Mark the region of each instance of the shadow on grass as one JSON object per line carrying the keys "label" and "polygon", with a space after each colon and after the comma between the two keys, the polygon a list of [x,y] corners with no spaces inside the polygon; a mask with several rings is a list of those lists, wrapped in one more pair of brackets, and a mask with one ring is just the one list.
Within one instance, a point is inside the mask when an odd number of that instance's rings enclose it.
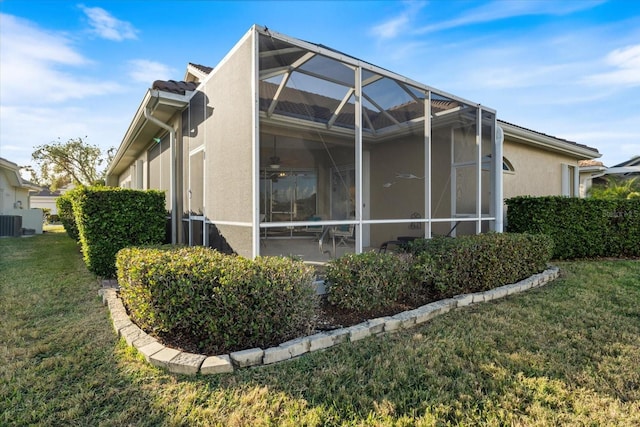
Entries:
{"label": "shadow on grass", "polygon": [[278,408],[289,408],[282,399],[299,408],[298,420],[315,420],[321,425],[328,424],[380,422],[384,424],[410,420],[428,423],[434,420],[473,424],[622,423],[640,421],[640,378],[639,365],[640,310],[634,302],[640,297],[640,285],[629,284],[628,278],[639,277],[640,263],[564,263],[565,278],[540,289],[501,301],[467,308],[440,317],[421,327],[337,347],[274,366],[244,370],[228,376],[180,380],[212,391],[209,398],[219,406],[226,400],[226,411],[247,422],[263,421],[266,413],[288,419],[292,414],[260,410],[268,400]]}
{"label": "shadow on grass", "polygon": [[639,261],[562,263],[563,278],[542,288],[499,301],[456,310],[414,329],[345,344],[272,366],[241,370],[229,375],[187,377],[170,374],[150,366],[115,337],[106,308],[99,303],[97,282],[85,269],[74,243],[64,235],[53,234],[30,239],[0,240],[0,304],[1,340],[0,363],[5,368],[0,386],[0,424],[7,425],[283,425],[404,425],[445,423],[488,424],[629,424],[640,421],[640,306],[640,265]]}

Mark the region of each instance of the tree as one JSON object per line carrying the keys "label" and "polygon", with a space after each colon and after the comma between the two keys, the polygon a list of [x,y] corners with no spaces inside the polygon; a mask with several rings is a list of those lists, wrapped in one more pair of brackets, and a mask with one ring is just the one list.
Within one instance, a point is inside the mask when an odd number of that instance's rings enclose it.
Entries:
{"label": "tree", "polygon": [[94,185],[104,184],[104,180],[107,166],[113,157],[115,149],[111,148],[104,153],[98,146],[89,144],[79,137],[63,142],[59,140],[51,143],[38,146],[32,154],[32,159],[38,167],[30,170],[33,181],[43,185],[48,185],[52,191],[69,184]]}
{"label": "tree", "polygon": [[627,199],[640,198],[640,182],[639,177],[627,178],[614,176],[613,174],[605,177],[607,182],[604,186],[592,187],[590,190],[589,195],[594,198],[603,199]]}

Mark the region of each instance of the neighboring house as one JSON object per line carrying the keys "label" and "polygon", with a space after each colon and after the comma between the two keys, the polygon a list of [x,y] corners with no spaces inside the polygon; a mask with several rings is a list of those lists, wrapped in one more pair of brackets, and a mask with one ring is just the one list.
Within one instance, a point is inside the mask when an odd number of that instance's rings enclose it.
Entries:
{"label": "neighboring house", "polygon": [[629,160],[613,166],[607,169],[607,174],[615,174],[620,175],[626,178],[631,178],[635,177],[640,176],[640,156],[635,156]]}
{"label": "neighboring house", "polygon": [[555,137],[498,120],[498,124],[504,131],[503,165],[504,175],[504,197],[508,198],[516,196],[541,196],[558,195],[574,197],[584,197],[581,185],[584,178],[580,174],[579,162],[600,157],[598,150],[578,143]]}
{"label": "neighboring house", "polygon": [[31,209],[29,191],[37,191],[41,188],[20,177],[19,165],[0,157],[0,217],[2,217],[2,231],[1,235],[15,235],[11,230],[8,223],[15,224],[14,219],[8,217],[20,217],[19,222],[19,228],[33,231],[38,234],[42,234],[42,210],[38,209]]}
{"label": "neighboring house", "polygon": [[624,179],[629,179],[640,176],[640,156],[636,156],[629,160],[610,167],[604,166],[601,162],[593,161],[580,161],[581,190],[581,197],[585,197],[588,191],[594,184],[605,185],[607,176],[615,176]]}
{"label": "neighboring house", "polygon": [[495,110],[441,91],[321,45],[295,39],[254,25],[214,69],[189,63],[184,81],[158,81],[147,91],[107,172],[107,185],[135,188],[165,190],[171,218],[172,241],[230,249],[244,256],[291,254],[309,261],[322,261],[345,252],[360,252],[401,236],[415,237],[449,233],[454,226],[459,234],[502,229],[502,141],[497,130]]}
{"label": "neighboring house", "polygon": [[56,199],[62,194],[57,190],[53,192],[48,188],[46,187],[40,191],[31,195],[31,206],[37,208],[45,209],[49,209],[51,215],[57,215],[57,210]]}
{"label": "neighboring house", "polygon": [[601,161],[593,160],[581,160],[579,163],[580,187],[580,197],[587,197],[589,191],[594,184],[600,181],[604,181],[602,177],[606,174],[607,168]]}
{"label": "neighboring house", "polygon": [[74,188],[76,186],[74,184],[70,184],[53,192],[47,187],[42,188],[41,191],[31,194],[31,207],[45,209],[45,208],[50,209],[50,215],[58,215],[57,206],[56,202],[58,198],[67,191]]}

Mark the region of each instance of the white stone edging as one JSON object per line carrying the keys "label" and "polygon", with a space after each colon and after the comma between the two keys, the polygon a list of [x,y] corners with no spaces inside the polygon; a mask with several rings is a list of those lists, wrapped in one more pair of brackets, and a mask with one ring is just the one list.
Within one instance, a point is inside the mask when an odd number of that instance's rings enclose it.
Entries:
{"label": "white stone edging", "polygon": [[199,373],[204,375],[234,372],[234,369],[262,365],[267,365],[293,359],[306,353],[326,349],[344,342],[354,342],[373,335],[407,329],[426,322],[451,310],[482,302],[488,302],[544,285],[556,279],[560,273],[558,267],[552,266],[543,272],[513,284],[504,285],[487,291],[460,295],[427,304],[415,309],[399,313],[395,315],[368,320],[359,324],[343,328],[294,339],[264,350],[260,348],[253,348],[222,355],[209,356],[185,352],[167,347],[135,325],[130,319],[116,289],[112,287],[104,288],[99,291],[104,303],[110,310],[113,327],[117,334],[140,353],[148,363],[174,373],[192,375]]}

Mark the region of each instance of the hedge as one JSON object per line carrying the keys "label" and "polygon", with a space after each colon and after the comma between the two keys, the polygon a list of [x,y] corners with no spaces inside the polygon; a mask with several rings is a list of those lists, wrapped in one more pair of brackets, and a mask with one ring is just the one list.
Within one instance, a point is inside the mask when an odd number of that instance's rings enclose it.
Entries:
{"label": "hedge", "polygon": [[74,216],[78,231],[83,256],[88,269],[97,275],[108,278],[115,277],[116,270],[115,261],[116,254],[120,249],[131,246],[163,243],[165,236],[165,221],[166,215],[164,193],[160,191],[150,190],[145,191],[107,187],[82,187],[71,195]]}
{"label": "hedge", "polygon": [[77,187],[67,192],[66,192],[56,199],[56,204],[58,211],[58,216],[68,236],[80,244],[79,232],[75,221],[75,217],[73,211],[73,205],[72,200],[73,196],[76,192],[80,191],[82,187]]}
{"label": "hedge", "polygon": [[551,196],[549,197],[517,197],[506,200],[508,230],[514,232],[544,233],[550,236],[555,243],[554,258],[563,259],[602,257],[640,257],[640,199],[583,199]]}
{"label": "hedge", "polygon": [[420,280],[430,292],[441,297],[448,297],[458,294],[488,290],[504,284],[513,283],[545,270],[553,252],[553,241],[547,236],[541,235],[498,233],[461,236],[454,238],[438,236],[431,239],[420,239],[409,243],[407,250],[416,257]]}
{"label": "hedge", "polygon": [[265,348],[308,333],[316,311],[317,303],[313,286],[314,270],[300,261],[277,257],[261,257],[251,260],[232,255],[226,255],[204,247],[176,247],[172,248],[125,248],[117,254],[118,283],[121,287],[120,294],[133,320],[143,329],[164,337],[178,336],[190,340],[202,352],[215,354],[255,347]]}
{"label": "hedge", "polygon": [[415,293],[413,275],[413,257],[407,254],[401,255],[390,253],[367,252],[358,254],[347,254],[330,262],[326,268],[326,281],[328,292],[327,299],[330,304],[343,309],[364,313],[390,306],[401,299],[411,297]]}

